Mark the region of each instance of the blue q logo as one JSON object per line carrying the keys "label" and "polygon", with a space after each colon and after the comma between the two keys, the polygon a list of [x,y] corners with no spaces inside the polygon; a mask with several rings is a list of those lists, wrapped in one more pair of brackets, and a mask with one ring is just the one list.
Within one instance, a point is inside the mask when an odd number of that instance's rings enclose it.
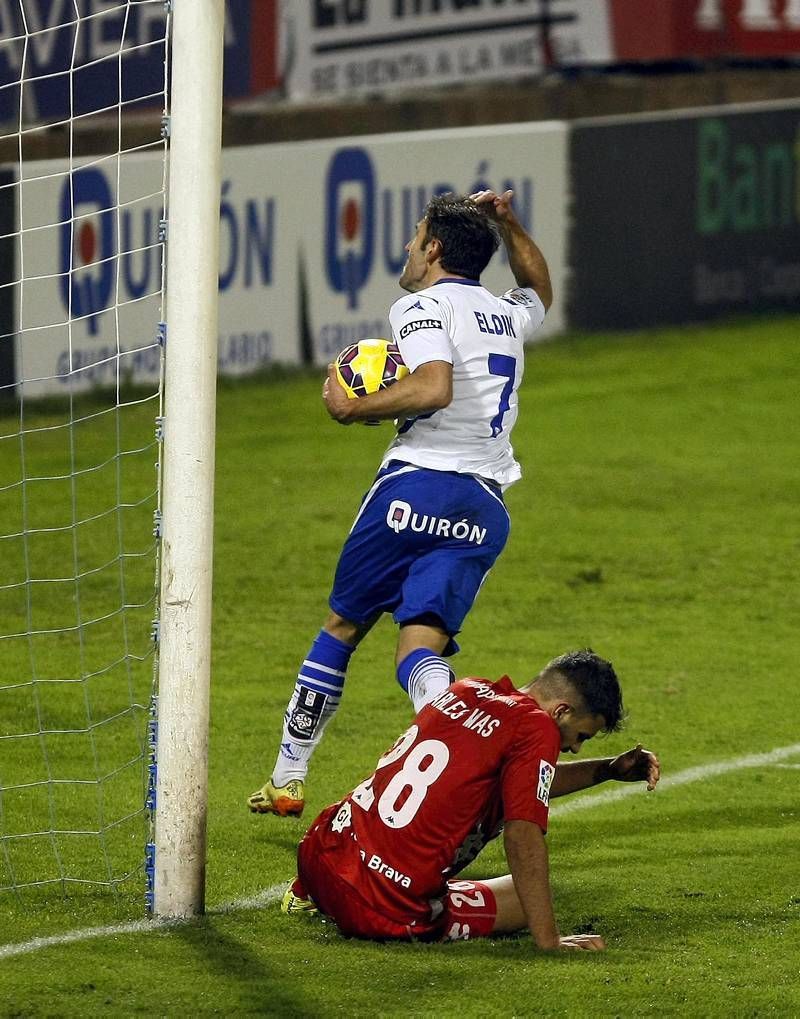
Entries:
{"label": "blue q logo", "polygon": [[64,181],[60,203],[60,289],[62,301],[71,319],[86,318],[89,332],[94,335],[98,330],[97,316],[108,306],[114,284],[114,228],[113,201],[107,180],[101,172],[93,167],[76,171]]}
{"label": "blue q logo", "polygon": [[340,149],[334,156],[329,166],[326,189],[326,205],[325,260],[327,277],[332,288],[336,291],[347,295],[349,310],[358,306],[358,292],[369,279],[374,253],[374,216],[375,184],[373,167],[366,151],[360,148]]}

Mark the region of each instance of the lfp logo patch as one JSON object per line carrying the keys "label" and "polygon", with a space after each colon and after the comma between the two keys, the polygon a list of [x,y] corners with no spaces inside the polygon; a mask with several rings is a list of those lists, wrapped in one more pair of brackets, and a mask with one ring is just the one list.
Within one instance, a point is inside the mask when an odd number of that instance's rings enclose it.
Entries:
{"label": "lfp logo patch", "polygon": [[114,203],[107,179],[97,168],[86,168],[75,171],[64,180],[60,200],[60,291],[63,304],[72,319],[85,318],[91,335],[98,332],[97,316],[108,306],[113,289],[115,272]]}
{"label": "lfp logo patch", "polygon": [[539,778],[537,792],[537,799],[541,801],[545,806],[549,806],[549,798],[552,781],[555,774],[555,767],[545,760],[541,760],[539,768]]}
{"label": "lfp logo patch", "polygon": [[373,167],[367,152],[360,148],[345,148],[336,152],[329,165],[326,189],[326,210],[325,253],[326,273],[331,286],[334,290],[347,296],[348,310],[358,307],[358,292],[366,283],[372,270],[375,242],[375,180]]}

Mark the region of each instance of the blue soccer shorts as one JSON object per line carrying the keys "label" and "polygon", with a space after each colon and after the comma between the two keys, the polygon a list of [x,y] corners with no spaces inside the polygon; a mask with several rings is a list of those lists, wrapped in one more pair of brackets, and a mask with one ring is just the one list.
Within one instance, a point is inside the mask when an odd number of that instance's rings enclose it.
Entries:
{"label": "blue soccer shorts", "polygon": [[367,493],[339,558],[329,603],[332,610],[352,622],[365,624],[381,613],[389,611],[400,625],[431,614],[439,618],[445,631],[451,636],[457,634],[486,576],[507,541],[510,523],[499,486],[470,475],[427,469],[394,460],[379,472],[373,485]]}

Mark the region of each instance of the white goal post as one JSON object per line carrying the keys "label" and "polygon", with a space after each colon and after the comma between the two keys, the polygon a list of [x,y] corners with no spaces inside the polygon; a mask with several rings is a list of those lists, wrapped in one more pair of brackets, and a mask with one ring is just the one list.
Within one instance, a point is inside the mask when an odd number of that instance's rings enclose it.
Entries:
{"label": "white goal post", "polygon": [[162,462],[163,470],[157,768],[154,855],[154,914],[159,917],[190,917],[204,910],[213,528],[214,456],[217,356],[217,314],[224,0],[174,0],[173,11],[167,262],[165,405]]}
{"label": "white goal post", "polygon": [[204,899],[216,382],[224,0],[15,0],[0,11],[0,515],[0,928],[0,941],[17,936],[20,918],[35,935],[57,915],[36,908],[61,896],[66,919],[77,908],[107,920],[142,914],[142,899],[157,917],[188,918],[204,911]]}

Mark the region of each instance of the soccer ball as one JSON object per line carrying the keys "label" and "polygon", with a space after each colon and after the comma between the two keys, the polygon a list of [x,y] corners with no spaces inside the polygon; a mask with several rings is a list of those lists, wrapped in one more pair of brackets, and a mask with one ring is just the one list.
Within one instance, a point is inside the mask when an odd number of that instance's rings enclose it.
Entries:
{"label": "soccer ball", "polygon": [[371,338],[362,340],[345,348],[337,357],[335,363],[336,376],[350,399],[357,398],[387,388],[410,373],[404,363],[397,344],[392,341]]}

